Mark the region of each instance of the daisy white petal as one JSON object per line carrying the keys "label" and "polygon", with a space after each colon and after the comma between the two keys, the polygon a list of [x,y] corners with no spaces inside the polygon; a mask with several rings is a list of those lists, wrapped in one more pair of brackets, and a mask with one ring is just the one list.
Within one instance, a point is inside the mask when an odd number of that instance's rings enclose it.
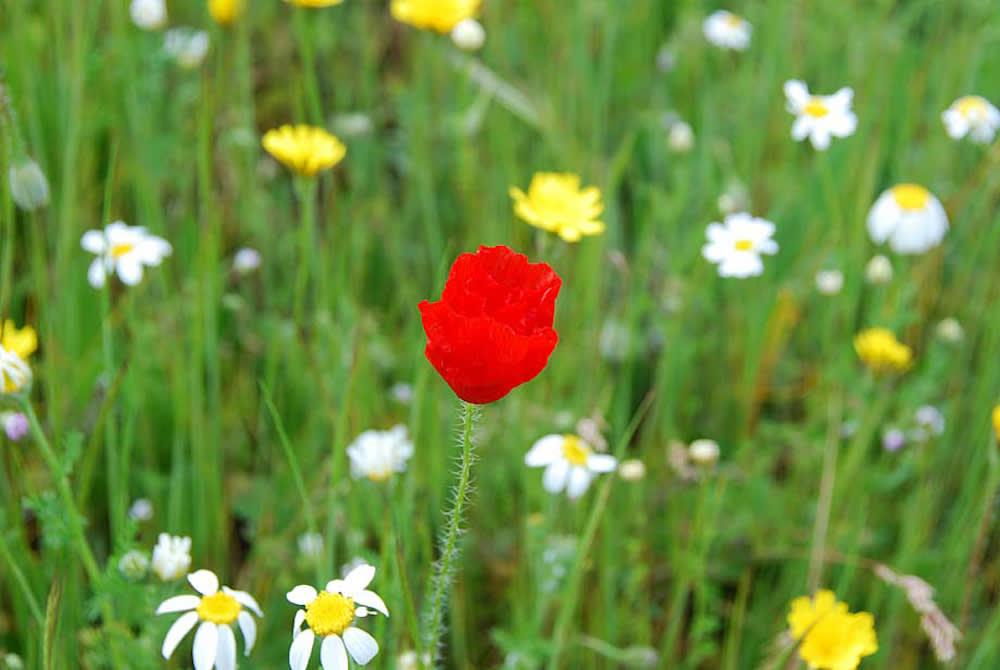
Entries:
{"label": "daisy white petal", "polygon": [[315,588],[309,585],[298,585],[286,594],[287,600],[293,604],[303,606],[308,604],[315,600],[318,594]]}
{"label": "daisy white petal", "polygon": [[250,594],[244,591],[232,589],[228,587],[224,586],[222,588],[223,592],[233,597],[243,606],[251,610],[259,617],[263,617],[262,611],[258,603]]}
{"label": "daisy white petal", "polygon": [[236,670],[236,643],[235,636],[230,626],[226,625],[220,625],[217,627],[218,633],[218,645],[216,656],[215,666],[217,670]]}
{"label": "daisy white petal", "polygon": [[175,649],[183,638],[198,622],[199,618],[196,612],[192,611],[180,616],[167,631],[161,650],[162,655],[164,659],[169,659]]}
{"label": "daisy white petal", "polygon": [[567,488],[567,494],[571,500],[575,500],[582,496],[589,486],[594,476],[590,471],[582,467],[574,467],[571,469]]}
{"label": "daisy white petal", "polygon": [[161,603],[155,611],[156,615],[167,613],[180,612],[192,610],[198,607],[200,600],[197,596],[191,595],[180,595],[169,598]]}
{"label": "daisy white petal", "polygon": [[91,286],[96,289],[101,289],[105,285],[106,275],[105,263],[100,257],[93,260],[88,269],[87,279]]}
{"label": "daisy white petal", "polygon": [[617,466],[617,459],[610,455],[592,453],[588,455],[586,468],[593,472],[602,473],[606,473],[614,471]]}
{"label": "daisy white petal", "polygon": [[324,639],[321,648],[321,665],[324,670],[348,670],[349,666],[348,662],[347,653],[344,643],[338,635],[330,635]]}
{"label": "daisy white petal", "polygon": [[198,628],[195,635],[193,646],[193,662],[195,670],[211,670],[216,660],[216,654],[218,649],[219,625],[205,620]]}
{"label": "daisy white petal", "polygon": [[303,670],[307,667],[315,639],[315,635],[311,630],[306,629],[296,636],[292,643],[289,653],[289,664],[291,670]]}
{"label": "daisy white petal", "polygon": [[343,632],[343,643],[350,655],[357,664],[364,665],[369,663],[379,651],[379,647],[375,639],[368,633],[360,628],[350,627]]}
{"label": "daisy white petal", "polygon": [[345,596],[352,597],[357,593],[363,590],[370,584],[374,577],[376,571],[374,567],[367,564],[357,566],[344,577],[344,587],[342,592]]}
{"label": "daisy white petal", "polygon": [[96,254],[102,254],[106,251],[107,243],[106,238],[100,231],[94,230],[89,230],[81,237],[81,247],[86,251]]}
{"label": "daisy white petal", "polygon": [[304,610],[297,610],[294,617],[293,626],[293,639],[300,633],[302,628],[302,624],[305,622],[306,614]]}
{"label": "daisy white petal", "polygon": [[219,591],[219,582],[217,576],[212,572],[206,569],[202,569],[188,575],[187,578],[192,587],[202,595],[213,595]]}
{"label": "daisy white petal", "polygon": [[559,493],[565,488],[570,472],[570,466],[567,461],[561,459],[550,464],[546,469],[543,475],[543,488],[550,493]]}
{"label": "daisy white petal", "polygon": [[388,617],[389,613],[384,601],[377,594],[372,591],[365,589],[355,594],[354,598],[354,602],[360,605],[374,609]]}
{"label": "daisy white petal", "polygon": [[255,643],[256,637],[256,624],[252,616],[245,612],[240,612],[237,618],[237,621],[244,638],[245,655],[249,656]]}
{"label": "daisy white petal", "polygon": [[562,456],[563,435],[548,435],[541,438],[536,442],[525,456],[525,464],[531,467],[539,467],[548,465]]}

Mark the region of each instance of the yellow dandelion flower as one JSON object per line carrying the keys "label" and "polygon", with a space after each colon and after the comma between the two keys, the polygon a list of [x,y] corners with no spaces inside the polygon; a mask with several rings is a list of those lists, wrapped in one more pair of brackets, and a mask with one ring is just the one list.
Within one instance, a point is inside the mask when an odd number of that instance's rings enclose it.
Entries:
{"label": "yellow dandelion flower", "polygon": [[28,325],[21,329],[17,329],[12,320],[5,320],[0,331],[0,346],[6,350],[14,353],[26,361],[30,355],[36,351],[37,347],[37,335],[35,330]]}
{"label": "yellow dandelion flower", "polygon": [[1000,403],[992,410],[992,421],[997,440],[1000,441]]}
{"label": "yellow dandelion flower", "polygon": [[216,23],[225,26],[230,25],[243,13],[245,6],[244,0],[208,0],[208,9],[211,16]]}
{"label": "yellow dandelion flower", "polygon": [[320,171],[332,168],[342,160],[346,153],[346,146],[335,136],[321,128],[305,125],[290,126],[285,125],[279,128],[268,131],[262,138],[262,144],[266,151],[283,164],[302,176],[313,177]]}
{"label": "yellow dandelion flower", "polygon": [[317,8],[327,7],[341,4],[344,0],[286,0],[284,2],[302,7]]}
{"label": "yellow dandelion flower", "polygon": [[903,373],[911,366],[913,354],[912,349],[898,341],[892,332],[884,328],[871,328],[863,331],[854,337],[854,346],[857,354],[864,364],[876,374],[889,373]]}
{"label": "yellow dandelion flower", "polygon": [[850,613],[847,604],[836,600],[835,594],[828,590],[820,590],[811,598],[807,596],[797,598],[792,601],[787,619],[793,639],[800,640],[799,655],[814,670],[855,670],[863,657],[873,654],[878,650],[873,617],[867,612]]}
{"label": "yellow dandelion flower", "polygon": [[531,225],[557,234],[566,242],[577,242],[585,235],[596,235],[604,232],[605,224],[596,218],[603,212],[600,189],[592,186],[580,190],[580,179],[576,174],[538,173],[533,176],[527,195],[520,188],[512,187],[509,192],[514,201],[514,211],[517,216]]}
{"label": "yellow dandelion flower", "polygon": [[837,601],[834,593],[829,590],[819,590],[814,597],[802,596],[792,601],[787,619],[792,637],[798,641],[818,620],[832,612],[847,612],[847,605]]}
{"label": "yellow dandelion flower", "polygon": [[482,0],[393,0],[391,7],[392,16],[397,20],[421,29],[431,29],[443,34],[451,32],[455,26],[463,20],[472,18],[476,15]]}

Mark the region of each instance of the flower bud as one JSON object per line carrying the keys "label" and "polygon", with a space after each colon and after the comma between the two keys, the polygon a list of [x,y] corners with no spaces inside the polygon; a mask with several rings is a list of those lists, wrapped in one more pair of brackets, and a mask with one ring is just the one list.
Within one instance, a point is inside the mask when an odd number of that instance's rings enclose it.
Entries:
{"label": "flower bud", "polygon": [[479,22],[472,18],[466,18],[455,25],[451,33],[452,42],[461,49],[467,51],[475,51],[480,49],[483,45],[485,41],[486,35],[484,28]]}
{"label": "flower bud", "polygon": [[256,250],[252,248],[241,248],[235,254],[233,258],[233,270],[238,274],[243,275],[248,274],[258,269],[261,264],[261,254]]}
{"label": "flower bud", "polygon": [[152,520],[154,513],[154,508],[152,502],[148,499],[144,498],[140,498],[135,500],[128,510],[128,516],[132,519],[138,522],[146,522]]}
{"label": "flower bud", "polygon": [[231,25],[238,18],[242,15],[244,8],[244,0],[208,0],[208,9],[211,16],[215,22],[223,26]]}
{"label": "flower bud", "polygon": [[964,338],[964,330],[958,320],[952,317],[948,317],[939,322],[936,327],[935,332],[936,336],[947,343],[956,344]]}
{"label": "flower bud", "polygon": [[693,148],[695,139],[693,131],[690,125],[683,121],[677,121],[670,126],[668,133],[668,146],[670,150],[679,153],[687,153]]}
{"label": "flower bud", "polygon": [[638,481],[644,478],[646,474],[646,466],[641,460],[635,459],[631,459],[622,462],[619,466],[618,471],[619,476],[624,480],[630,482]]}
{"label": "flower bud", "polygon": [[825,270],[817,273],[816,278],[816,283],[817,289],[821,294],[829,296],[836,295],[842,290],[844,282],[844,277],[842,272],[838,270]]}
{"label": "flower bud", "polygon": [[893,270],[892,265],[889,259],[883,255],[875,255],[867,264],[865,268],[865,275],[868,281],[873,284],[885,284],[892,280],[893,274]]}
{"label": "flower bud", "polygon": [[16,163],[9,168],[9,183],[11,196],[17,206],[26,211],[33,211],[47,205],[49,201],[49,186],[46,178],[40,167],[33,159],[25,158],[20,162]]}
{"label": "flower bud", "polygon": [[182,68],[191,69],[198,67],[206,56],[209,46],[209,37],[206,31],[187,28],[174,28],[166,31],[164,48],[168,55]]}
{"label": "flower bud", "polygon": [[134,24],[138,27],[145,30],[156,30],[165,26],[167,22],[167,10],[165,0],[132,0],[130,7],[130,14]]}
{"label": "flower bud", "polygon": [[11,441],[15,442],[20,440],[29,432],[30,426],[28,420],[24,414],[20,412],[4,412],[0,414],[0,422],[7,437]]}
{"label": "flower bud", "polygon": [[713,465],[718,461],[720,454],[720,447],[716,441],[708,439],[698,439],[691,443],[688,448],[688,454],[690,459],[694,464],[705,467]]}
{"label": "flower bud", "polygon": [[887,451],[894,452],[900,450],[905,446],[906,438],[905,433],[901,430],[894,428],[890,428],[884,432],[882,440],[882,446]]}
{"label": "flower bud", "polygon": [[144,578],[148,573],[150,562],[148,557],[144,552],[137,550],[130,550],[121,557],[118,563],[118,569],[125,578],[131,581],[138,581]]}

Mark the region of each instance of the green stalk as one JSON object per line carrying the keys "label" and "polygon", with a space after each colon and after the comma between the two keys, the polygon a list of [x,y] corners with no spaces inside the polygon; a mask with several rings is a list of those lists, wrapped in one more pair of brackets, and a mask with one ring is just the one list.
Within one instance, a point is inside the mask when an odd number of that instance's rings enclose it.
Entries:
{"label": "green stalk", "polygon": [[298,271],[296,275],[294,290],[294,320],[297,325],[301,324],[304,313],[306,292],[314,253],[315,231],[316,227],[315,214],[316,178],[302,177],[295,177],[295,190],[300,203],[299,246]]}
{"label": "green stalk", "polygon": [[462,515],[469,493],[473,455],[473,444],[472,435],[477,412],[474,405],[464,401],[462,448],[459,480],[455,490],[452,508],[446,513],[447,523],[447,530],[442,542],[440,563],[435,574],[428,618],[428,629],[425,641],[429,662],[426,667],[431,668],[435,666],[438,658],[439,646],[446,599],[445,591],[451,582],[455,557],[463,520]]}
{"label": "green stalk", "polygon": [[21,589],[33,617],[39,625],[43,624],[45,617],[26,577],[16,562],[8,547],[2,532],[0,532],[0,554],[9,566],[10,572]]}

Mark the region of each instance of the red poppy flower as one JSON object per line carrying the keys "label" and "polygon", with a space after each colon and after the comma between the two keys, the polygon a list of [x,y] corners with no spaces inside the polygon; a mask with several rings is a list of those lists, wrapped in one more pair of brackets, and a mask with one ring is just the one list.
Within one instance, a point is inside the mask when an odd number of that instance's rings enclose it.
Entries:
{"label": "red poppy flower", "polygon": [[527,257],[504,246],[480,247],[475,254],[461,254],[452,266],[441,299],[435,302],[422,301],[419,306],[427,338],[426,357],[458,396],[466,402],[477,404],[491,403],[503,397],[514,388],[532,379],[542,371],[559,338],[552,327],[556,300],[562,281],[549,265],[542,263],[529,264]]}

